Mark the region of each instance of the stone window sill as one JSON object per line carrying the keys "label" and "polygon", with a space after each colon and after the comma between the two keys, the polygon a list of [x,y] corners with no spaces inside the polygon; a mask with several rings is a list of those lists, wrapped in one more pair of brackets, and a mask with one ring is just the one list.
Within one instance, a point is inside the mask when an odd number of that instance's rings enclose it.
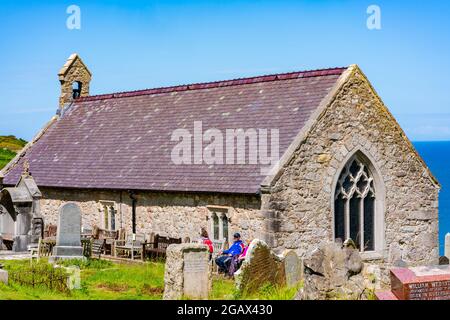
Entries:
{"label": "stone window sill", "polygon": [[381,260],[383,259],[383,255],[381,252],[373,251],[369,251],[367,252],[363,252],[361,253],[361,257],[364,261],[377,260]]}

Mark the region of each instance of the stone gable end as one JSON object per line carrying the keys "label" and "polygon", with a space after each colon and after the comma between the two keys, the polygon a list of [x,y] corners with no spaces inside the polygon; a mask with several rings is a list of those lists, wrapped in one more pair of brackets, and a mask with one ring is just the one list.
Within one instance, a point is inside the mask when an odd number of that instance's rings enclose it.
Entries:
{"label": "stone gable end", "polygon": [[280,250],[285,248],[296,250],[299,255],[305,256],[323,242],[333,240],[334,227],[333,206],[334,202],[333,198],[336,180],[347,160],[358,151],[368,158],[380,177],[381,185],[379,196],[383,197],[382,203],[383,223],[381,227],[384,240],[379,254],[368,258],[383,266],[390,264],[390,252],[393,248],[400,249],[402,259],[413,265],[436,263],[438,258],[438,198],[439,186],[397,123],[377,95],[364,75],[357,67],[353,67],[352,72],[331,103],[322,113],[283,169],[282,173],[272,185],[268,194],[263,196],[263,212],[269,212],[266,216],[268,228],[272,233],[274,247]]}

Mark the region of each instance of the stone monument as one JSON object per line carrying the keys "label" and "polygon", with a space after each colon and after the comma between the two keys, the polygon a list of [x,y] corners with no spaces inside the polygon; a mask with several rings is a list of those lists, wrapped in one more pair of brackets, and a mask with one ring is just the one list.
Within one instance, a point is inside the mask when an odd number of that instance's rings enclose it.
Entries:
{"label": "stone monument", "polygon": [[298,256],[295,251],[291,250],[285,250],[282,255],[284,263],[285,274],[286,278],[286,285],[289,287],[295,287],[299,283],[302,278],[303,274],[303,265],[301,260]]}
{"label": "stone monument", "polygon": [[167,248],[166,257],[165,278],[164,276],[165,286],[163,300],[176,300],[184,297],[192,299],[207,299],[211,288],[211,277],[209,255],[209,250],[207,246],[202,244],[187,243],[173,244]]}
{"label": "stone monument", "polygon": [[304,260],[304,286],[301,288],[296,297],[297,300],[363,300],[368,299],[375,288],[376,283],[368,280],[375,275],[369,273],[360,256],[359,250],[351,246],[342,246],[342,242],[326,243],[312,251],[309,257]]}
{"label": "stone monument", "polygon": [[24,171],[15,187],[0,189],[0,235],[5,239],[13,242],[12,251],[19,252],[27,251],[29,245],[37,245],[40,236],[43,223],[43,219],[40,214],[39,203],[42,195],[29,171],[29,165],[25,160],[24,165]]}
{"label": "stone monument", "polygon": [[81,245],[81,209],[74,203],[68,203],[59,208],[59,218],[58,223],[56,245],[53,249],[53,254],[51,258],[52,262],[59,259],[84,259],[83,254],[83,249]]}
{"label": "stone monument", "polygon": [[264,241],[258,239],[254,239],[249,246],[246,256],[239,270],[235,274],[235,278],[237,290],[245,295],[257,291],[262,286],[269,283],[275,286],[284,286],[286,282],[285,265],[282,256],[277,256]]}
{"label": "stone monument", "polygon": [[3,284],[8,285],[8,272],[6,270],[0,269],[0,282],[5,283]]}
{"label": "stone monument", "polygon": [[450,265],[442,265],[440,266],[424,266],[408,268],[395,268],[390,270],[391,286],[391,291],[376,292],[376,297],[380,300],[450,300]]}

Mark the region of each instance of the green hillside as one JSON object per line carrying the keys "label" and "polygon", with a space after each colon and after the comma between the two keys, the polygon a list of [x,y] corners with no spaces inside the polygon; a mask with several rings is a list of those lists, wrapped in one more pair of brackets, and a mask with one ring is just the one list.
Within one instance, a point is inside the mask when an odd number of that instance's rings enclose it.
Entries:
{"label": "green hillside", "polygon": [[15,136],[0,136],[0,169],[2,169],[26,144],[27,142],[25,140],[16,138]]}

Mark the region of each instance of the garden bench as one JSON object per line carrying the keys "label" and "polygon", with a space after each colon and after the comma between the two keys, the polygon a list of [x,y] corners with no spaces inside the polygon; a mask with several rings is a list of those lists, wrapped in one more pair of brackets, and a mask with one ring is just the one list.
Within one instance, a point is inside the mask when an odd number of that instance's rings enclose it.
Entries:
{"label": "garden bench", "polygon": [[138,256],[142,256],[142,252],[143,248],[142,244],[145,243],[145,234],[136,234],[133,240],[133,234],[128,235],[126,240],[116,240],[114,243],[114,256],[117,257],[121,255],[132,259],[133,260],[135,256],[135,252]]}
{"label": "garden bench", "polygon": [[167,247],[171,244],[178,244],[182,243],[182,238],[177,238],[163,237],[156,234],[153,242],[147,243],[147,242],[142,244],[142,260],[145,260],[147,257],[152,258],[166,258],[166,253]]}
{"label": "garden bench", "polygon": [[114,245],[116,240],[122,240],[121,235],[123,234],[122,230],[110,230],[102,229],[96,226],[95,225],[92,234],[93,239],[104,240],[103,250],[104,254],[108,254],[113,255],[115,250],[114,249]]}
{"label": "garden bench", "polygon": [[56,244],[56,240],[52,239],[44,239],[40,238],[38,243],[37,246],[29,246],[29,250],[31,255],[31,260],[35,258],[38,260],[42,257],[48,257],[52,255],[53,248]]}
{"label": "garden bench", "polygon": [[102,251],[103,253],[105,243],[105,239],[91,239],[91,258],[95,258],[100,259],[101,257]]}

